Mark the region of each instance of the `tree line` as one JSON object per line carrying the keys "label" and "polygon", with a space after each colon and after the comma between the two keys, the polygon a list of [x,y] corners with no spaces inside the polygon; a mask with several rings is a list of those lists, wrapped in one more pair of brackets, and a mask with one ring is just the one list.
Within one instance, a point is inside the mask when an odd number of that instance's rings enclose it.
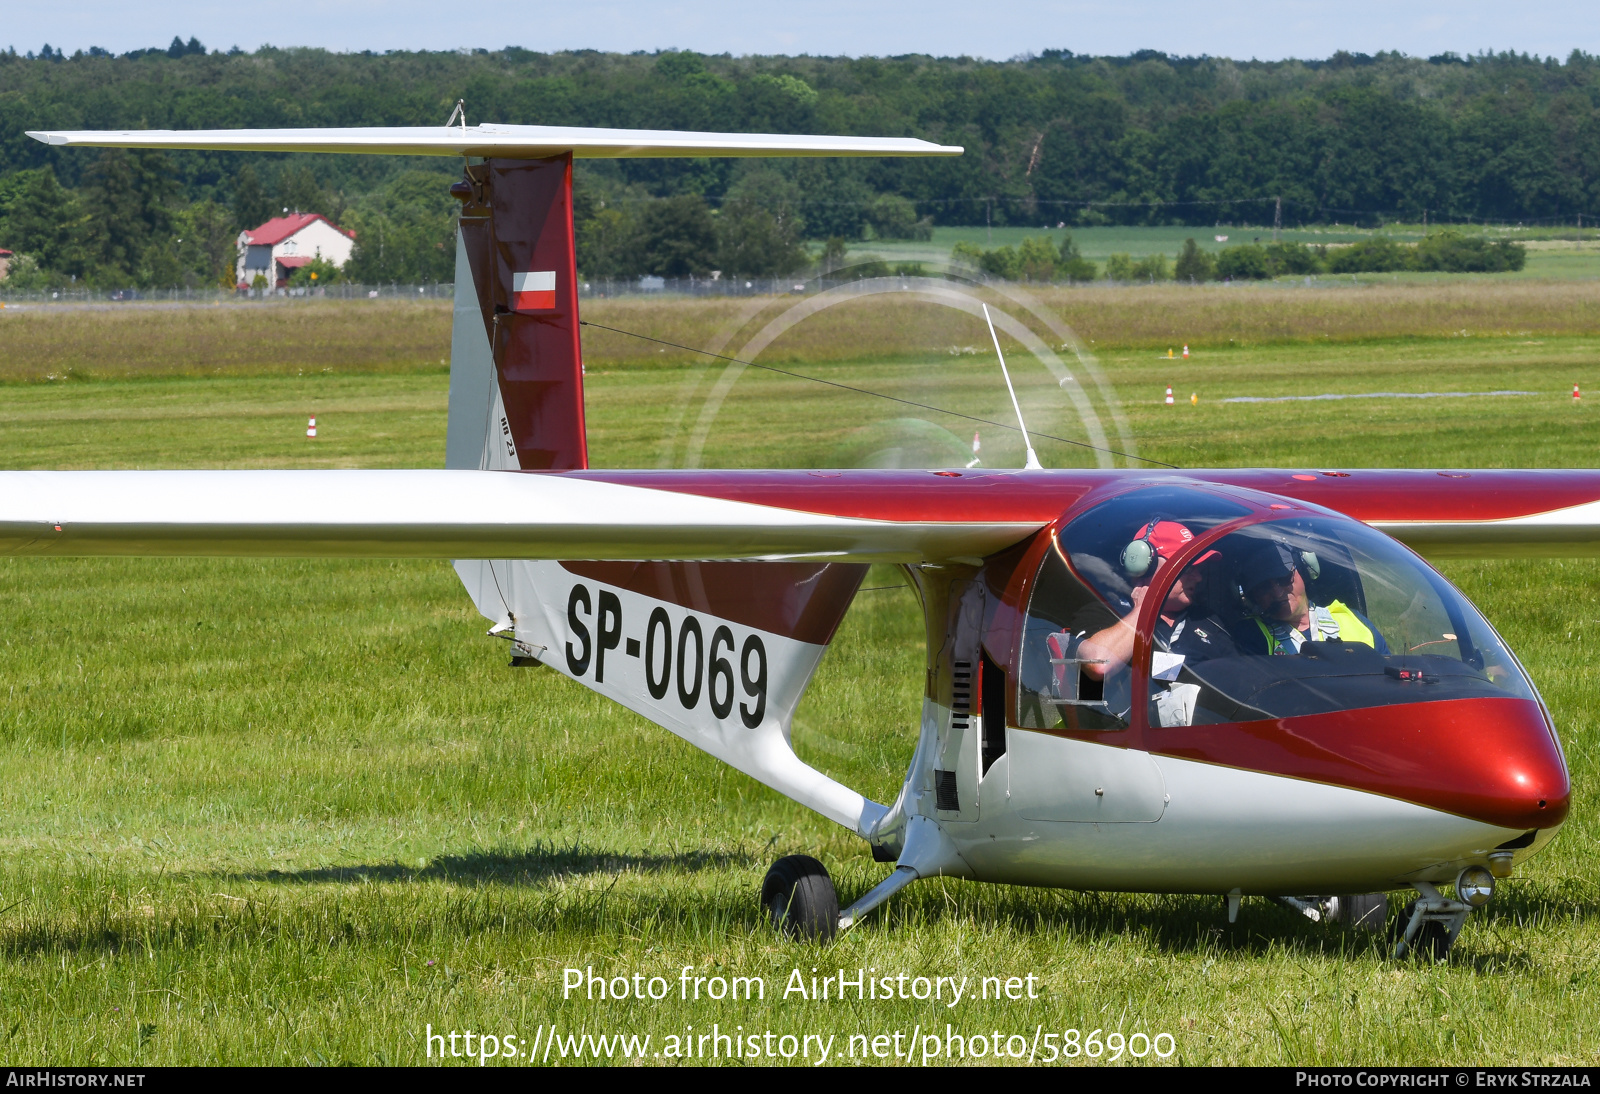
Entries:
{"label": "tree line", "polygon": [[183,153],[103,155],[47,147],[24,136],[26,130],[441,124],[458,98],[466,98],[470,121],[690,129],[912,135],[968,148],[962,158],[919,160],[584,160],[577,171],[583,268],[594,276],[715,269],[761,274],[793,261],[801,241],[917,237],[936,225],[1261,224],[1576,221],[1600,215],[1600,60],[1578,51],[1561,60],[1506,53],[1425,58],[1339,53],[1325,60],[1264,62],[1150,53],[1091,58],[1056,49],[1002,63],[962,58],[816,58],[534,52],[520,48],[436,53],[338,54],[306,49],[210,50],[193,38],[116,57],[103,50],[0,52],[0,245],[32,258],[38,276],[158,284],[221,280],[226,250],[216,240],[282,208],[316,209],[357,230],[358,266],[348,274],[372,280],[431,280],[448,276],[450,203],[442,191],[454,168],[432,159]]}
{"label": "tree line", "polygon": [[1086,283],[1101,278],[1116,282],[1263,280],[1283,276],[1383,272],[1512,272],[1525,268],[1526,248],[1521,244],[1448,229],[1431,233],[1416,243],[1407,243],[1379,234],[1349,245],[1308,245],[1298,242],[1247,243],[1228,246],[1215,253],[1202,250],[1193,238],[1186,239],[1174,261],[1161,252],[1136,259],[1127,254],[1111,254],[1102,269],[1083,257],[1069,232],[1057,242],[1048,237],[1027,237],[1018,245],[986,250],[967,242],[955,244],[951,260],[986,276],[1007,280]]}
{"label": "tree line", "polygon": [[228,288],[235,286],[238,232],[291,212],[319,212],[357,237],[353,257],[343,270],[321,261],[296,270],[294,284],[309,280],[314,272],[324,285],[341,278],[368,283],[426,283],[454,277],[454,216],[459,207],[447,192],[453,175],[408,169],[355,199],[323,188],[307,166],[288,166],[263,180],[249,163],[240,168],[231,194],[185,202],[175,183],[171,157],[164,153],[110,149],[93,156],[77,188],[63,187],[49,167],[20,170],[0,178],[0,243],[15,253],[6,287],[29,290],[62,286]]}

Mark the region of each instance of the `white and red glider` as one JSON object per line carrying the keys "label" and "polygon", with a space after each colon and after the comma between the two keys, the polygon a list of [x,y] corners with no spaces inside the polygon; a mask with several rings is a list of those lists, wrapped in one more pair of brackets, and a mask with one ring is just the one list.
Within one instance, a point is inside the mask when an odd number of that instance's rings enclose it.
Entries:
{"label": "white and red glider", "polygon": [[[1448,951],[1469,911],[1558,830],[1570,805],[1569,777],[1551,718],[1526,674],[1483,617],[1420,557],[1593,555],[1600,551],[1600,471],[1374,470],[588,470],[571,204],[572,158],[636,156],[940,156],[962,151],[913,139],[693,133],[487,125],[391,129],[31,133],[56,146],[428,154],[473,157],[453,191],[461,202],[446,469],[399,471],[0,472],[0,550],[17,555],[226,555],[450,558],[476,604],[518,654],[562,672],[857,833],[893,872],[841,914],[820,864],[793,855],[772,871],[762,898],[781,921],[821,938],[851,924],[911,880],[934,875],[1077,889],[1204,893],[1265,895],[1363,927],[1383,922],[1383,891],[1416,890],[1396,929],[1396,950]],[[916,753],[897,799],[880,805],[803,763],[788,745],[791,716],[866,570],[871,562],[899,564],[926,609],[928,673]],[[1251,604],[1254,559],[1281,557],[1309,628],[1298,638]],[[1118,656],[1086,643],[1094,620],[1110,621],[1130,635]],[[1162,521],[1183,526],[1182,544],[1147,553]]]}

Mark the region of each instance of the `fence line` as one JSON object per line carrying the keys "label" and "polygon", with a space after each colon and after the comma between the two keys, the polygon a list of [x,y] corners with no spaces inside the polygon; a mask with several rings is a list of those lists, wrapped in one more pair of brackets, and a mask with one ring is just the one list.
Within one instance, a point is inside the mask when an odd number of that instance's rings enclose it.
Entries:
{"label": "fence line", "polygon": [[310,300],[321,299],[451,300],[454,296],[454,283],[414,285],[397,285],[334,284],[317,288],[237,291],[228,289],[157,289],[109,288],[93,289],[77,287],[36,290],[12,290],[0,282],[0,303],[89,304],[139,302],[172,303],[224,303]]}
{"label": "fence line", "polygon": [[[113,306],[120,303],[261,305],[321,300],[408,300],[420,303],[454,300],[453,283],[421,285],[334,285],[308,290],[234,292],[227,290],[158,289],[118,290],[109,289],[7,290],[0,283],[0,305],[36,305]],[[592,278],[579,283],[579,297],[587,300],[626,297],[748,297],[814,294],[854,282],[856,278],[795,277],[727,278],[682,277]],[[1170,277],[1154,283],[1143,279],[1127,281],[1099,278],[1086,282],[1020,280],[1014,283],[976,271],[931,269],[920,273],[889,272],[878,276],[946,277],[973,285],[1010,284],[1088,290],[1175,283]],[[1336,287],[1357,282],[1358,274],[1324,274],[1314,276],[1271,279],[1261,284],[1272,286]],[[1388,273],[1360,275],[1363,280],[1389,279]]]}

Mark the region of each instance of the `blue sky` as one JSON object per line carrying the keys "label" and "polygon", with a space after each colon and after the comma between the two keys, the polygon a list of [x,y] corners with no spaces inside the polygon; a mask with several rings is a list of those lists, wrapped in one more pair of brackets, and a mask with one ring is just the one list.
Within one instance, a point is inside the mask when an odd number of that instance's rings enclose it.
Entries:
{"label": "blue sky", "polygon": [[[25,53],[46,43],[69,52],[97,45],[119,53],[197,35],[207,47],[312,46],[341,51],[522,46],[535,50],[588,49],[626,51],[682,48],[711,53],[865,55],[920,53],[1004,58],[1054,47],[1095,54],[1124,54],[1141,48],[1242,58],[1325,57],[1339,48],[1362,53],[1394,48],[1411,55],[1503,49],[1564,57],[1574,48],[1600,54],[1600,21],[1586,3],[1508,3],[1503,0],[1347,0],[1341,3],[1293,0],[1270,4],[1223,0],[1200,3],[1171,0],[865,0],[699,0],[578,0],[470,5],[412,0],[274,0],[269,4],[191,0],[53,0],[48,4],[4,0],[0,42]],[[478,13],[505,12],[499,24],[474,16]]]}

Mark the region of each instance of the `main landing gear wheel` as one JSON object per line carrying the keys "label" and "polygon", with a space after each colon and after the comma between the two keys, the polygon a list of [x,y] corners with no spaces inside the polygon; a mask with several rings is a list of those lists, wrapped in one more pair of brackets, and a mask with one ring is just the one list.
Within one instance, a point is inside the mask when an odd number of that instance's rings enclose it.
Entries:
{"label": "main landing gear wheel", "polygon": [[1337,902],[1333,918],[1342,925],[1350,929],[1377,932],[1383,932],[1387,924],[1387,896],[1384,892],[1363,894],[1341,894],[1333,899]]}
{"label": "main landing gear wheel", "polygon": [[830,941],[838,930],[839,908],[836,890],[826,869],[818,860],[806,855],[791,855],[781,859],[769,869],[762,886],[761,903],[768,912],[775,929],[789,936],[822,943]]}

